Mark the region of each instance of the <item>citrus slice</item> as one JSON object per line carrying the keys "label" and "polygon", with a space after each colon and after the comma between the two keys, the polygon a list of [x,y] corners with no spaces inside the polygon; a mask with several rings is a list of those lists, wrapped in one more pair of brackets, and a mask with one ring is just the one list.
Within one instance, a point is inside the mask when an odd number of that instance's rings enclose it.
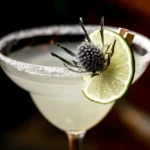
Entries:
{"label": "citrus slice", "polygon": [[[83,77],[84,82],[85,80],[86,85],[84,89],[83,90],[84,95],[89,99],[95,102],[105,104],[110,103],[119,99],[125,95],[132,82],[134,75],[135,69],[133,53],[128,43],[117,33],[113,31],[106,29],[104,29],[104,43],[105,45],[114,43],[113,42],[115,38],[116,40],[116,45],[115,43],[114,53],[111,59],[109,67],[99,75],[92,77],[89,75]],[[90,38],[95,45],[101,45],[101,38],[100,33],[98,28],[91,33],[89,35]]]}

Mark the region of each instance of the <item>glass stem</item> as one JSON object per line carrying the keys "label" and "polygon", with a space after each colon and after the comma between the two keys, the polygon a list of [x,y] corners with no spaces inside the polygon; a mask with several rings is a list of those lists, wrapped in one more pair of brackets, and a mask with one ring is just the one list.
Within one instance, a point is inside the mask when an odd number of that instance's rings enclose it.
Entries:
{"label": "glass stem", "polygon": [[67,134],[69,142],[69,150],[82,150],[82,143],[85,133],[86,132],[81,131],[83,132],[67,132]]}

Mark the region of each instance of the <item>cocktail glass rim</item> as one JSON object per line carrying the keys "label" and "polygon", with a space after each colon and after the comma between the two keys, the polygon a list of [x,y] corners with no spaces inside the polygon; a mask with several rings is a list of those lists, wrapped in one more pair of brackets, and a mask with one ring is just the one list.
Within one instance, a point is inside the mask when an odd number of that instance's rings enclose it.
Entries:
{"label": "cocktail glass rim", "polygon": [[[78,25],[66,26],[68,25],[62,25],[58,26],[50,26],[46,27],[34,28],[23,30],[17,31],[9,34],[5,36],[0,39],[0,60],[4,63],[9,65],[15,68],[20,71],[23,71],[27,73],[44,76],[66,77],[74,77],[81,76],[81,74],[73,72],[64,67],[56,67],[46,66],[31,64],[19,61],[8,57],[2,54],[1,51],[7,44],[8,43],[14,40],[19,40],[33,37],[38,36],[57,35],[61,36],[62,35],[68,35],[66,34],[73,35],[84,35],[84,33],[80,26]],[[134,40],[137,44],[138,43],[147,50],[147,54],[143,57],[145,57],[144,60],[149,62],[150,58],[150,40],[145,36],[136,32],[132,31],[130,31],[136,35]],[[88,33],[100,27],[97,25],[87,25],[85,26]],[[116,27],[106,26],[105,27],[113,30],[116,31],[117,29]],[[142,39],[142,43],[141,41]]]}

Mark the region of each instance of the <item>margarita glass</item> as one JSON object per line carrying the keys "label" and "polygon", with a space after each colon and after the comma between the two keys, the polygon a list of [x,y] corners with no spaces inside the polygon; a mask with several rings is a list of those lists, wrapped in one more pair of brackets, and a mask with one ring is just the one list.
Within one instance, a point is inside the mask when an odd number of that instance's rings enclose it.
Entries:
{"label": "margarita glass", "polygon": [[[25,90],[29,92],[32,99],[39,110],[48,121],[58,128],[66,132],[68,136],[70,150],[74,149],[81,150],[81,142],[87,130],[93,127],[101,121],[108,113],[111,109],[115,103],[114,102],[106,105],[102,104],[98,104],[91,101],[84,97],[81,91],[84,86],[84,83],[82,79],[82,74],[72,72],[65,68],[61,62],[56,58],[50,55],[51,52],[55,52],[63,57],[67,57],[67,60],[71,60],[70,56],[65,53],[53,43],[57,39],[59,38],[59,43],[72,50],[75,51],[77,47],[83,38],[84,33],[80,26],[53,26],[49,27],[37,28],[26,30],[20,31],[7,35],[0,40],[0,48],[1,52],[0,55],[1,65],[3,69],[6,74],[12,81]],[[139,34],[134,32],[135,36],[133,43],[139,44],[142,40],[141,46],[148,51],[141,55],[136,52],[134,52],[136,68],[133,83],[143,74],[149,63],[150,57],[150,43],[149,39]],[[28,45],[31,40],[40,39],[44,37],[48,37],[51,44],[47,43],[36,45],[32,46]],[[88,33],[99,27],[100,26],[85,26]],[[118,30],[116,28],[106,27],[114,31]],[[23,46],[19,48],[15,45],[19,45],[21,42]],[[62,40],[62,38],[67,36],[67,40]],[[77,40],[78,36],[82,39]]]}

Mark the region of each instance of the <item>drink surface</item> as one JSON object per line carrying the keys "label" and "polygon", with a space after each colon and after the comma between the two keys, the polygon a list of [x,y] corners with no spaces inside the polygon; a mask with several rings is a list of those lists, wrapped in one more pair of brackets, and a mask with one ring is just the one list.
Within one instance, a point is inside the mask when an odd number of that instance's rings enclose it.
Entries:
{"label": "drink surface", "polygon": [[[3,65],[3,68],[7,75],[18,85],[22,88],[30,92],[30,94],[35,104],[39,109],[42,114],[53,124],[57,127],[63,130],[72,131],[80,131],[90,129],[104,118],[110,110],[115,103],[106,104],[108,105],[99,104],[92,102],[84,97],[82,93],[82,88],[85,87],[81,77],[55,77],[34,75],[16,70],[16,69],[10,66]],[[59,48],[54,45],[40,45],[42,46],[27,47],[11,54],[9,57],[27,63],[52,67],[64,67],[62,62],[56,58],[52,57],[49,52],[57,52],[61,57],[63,54],[63,58],[71,59],[70,56],[64,53]],[[136,70],[134,80],[133,82],[135,82],[145,70],[147,64],[142,58],[144,57],[134,53],[135,58]],[[61,43],[70,49],[75,50],[78,43]]]}

